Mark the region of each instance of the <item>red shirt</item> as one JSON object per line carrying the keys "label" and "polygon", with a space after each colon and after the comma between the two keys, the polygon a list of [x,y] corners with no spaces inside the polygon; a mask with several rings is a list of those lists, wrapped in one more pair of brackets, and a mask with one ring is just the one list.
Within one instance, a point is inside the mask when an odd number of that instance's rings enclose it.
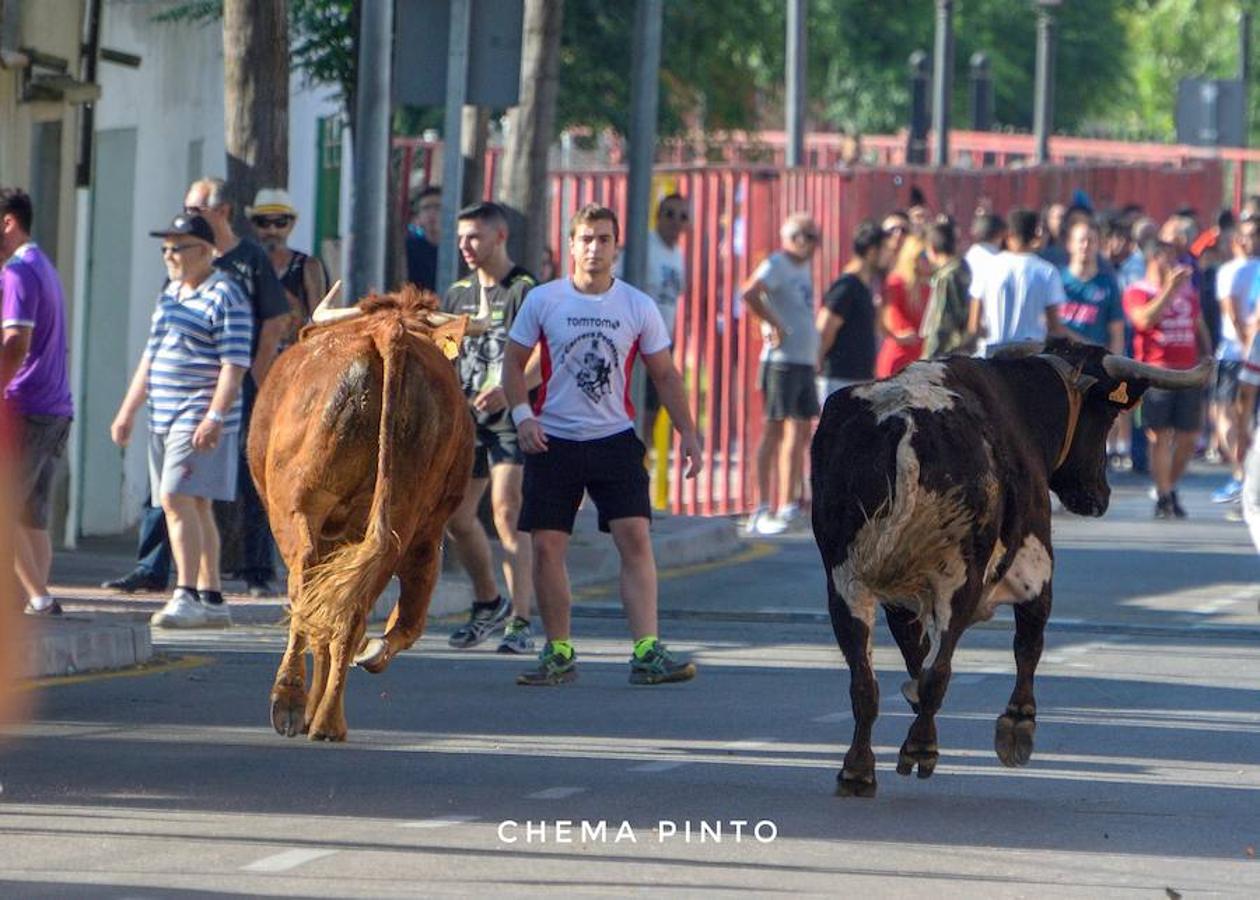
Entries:
{"label": "red shirt", "polygon": [[889,335],[883,339],[876,359],[875,378],[883,378],[895,374],[910,363],[919,359],[922,352],[923,340],[917,337],[930,290],[930,284],[921,283],[917,286],[915,301],[911,302],[906,283],[899,275],[893,274],[884,281],[883,296],[886,312],[885,321],[890,332],[901,334],[911,330],[917,338],[909,344],[899,344]]}
{"label": "red shirt", "polygon": [[1138,361],[1173,369],[1190,369],[1196,366],[1199,356],[1197,333],[1197,323],[1200,318],[1199,296],[1188,284],[1166,304],[1159,320],[1146,330],[1139,329],[1133,319],[1133,311],[1147,305],[1160,293],[1160,289],[1142,279],[1125,290],[1123,298],[1124,311],[1134,329],[1133,341],[1134,357]]}

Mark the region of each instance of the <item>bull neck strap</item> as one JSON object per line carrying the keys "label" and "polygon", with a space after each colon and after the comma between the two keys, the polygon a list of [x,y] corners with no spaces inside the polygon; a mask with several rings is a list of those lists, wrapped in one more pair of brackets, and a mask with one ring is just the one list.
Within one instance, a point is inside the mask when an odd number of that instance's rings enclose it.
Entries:
{"label": "bull neck strap", "polygon": [[1056,471],[1067,458],[1079,421],[1086,386],[1081,384],[1080,371],[1061,358],[1051,354],[1038,354],[1036,358],[1048,363],[1060,378],[1064,386],[1068,404],[1068,419],[1064,439],[1051,471]]}

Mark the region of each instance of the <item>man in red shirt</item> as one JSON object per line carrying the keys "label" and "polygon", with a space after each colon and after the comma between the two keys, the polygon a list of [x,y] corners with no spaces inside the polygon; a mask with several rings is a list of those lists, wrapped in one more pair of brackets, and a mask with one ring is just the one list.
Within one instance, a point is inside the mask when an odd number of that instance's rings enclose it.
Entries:
{"label": "man in red shirt", "polygon": [[[1211,353],[1210,338],[1202,318],[1198,295],[1191,284],[1191,268],[1177,264],[1177,249],[1167,242],[1152,240],[1142,248],[1147,262],[1146,277],[1127,287],[1123,299],[1124,312],[1134,329],[1134,356],[1138,361],[1173,369],[1190,369]],[[1143,397],[1141,419],[1149,440],[1150,466],[1157,490],[1155,518],[1184,518],[1186,514],[1179,501],[1175,488],[1193,452],[1196,439],[1202,427],[1202,394],[1194,390],[1172,391],[1150,388]]]}

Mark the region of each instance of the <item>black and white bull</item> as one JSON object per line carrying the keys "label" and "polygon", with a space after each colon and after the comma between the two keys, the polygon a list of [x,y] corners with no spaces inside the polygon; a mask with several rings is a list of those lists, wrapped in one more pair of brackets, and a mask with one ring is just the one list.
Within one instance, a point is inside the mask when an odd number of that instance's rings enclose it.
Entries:
{"label": "black and white bull", "polygon": [[849,387],[828,399],[812,444],[813,528],[826,573],[830,618],[849,669],[855,732],[838,778],[840,795],[874,796],[876,783],[871,736],[880,698],[871,658],[876,608],[881,605],[910,677],[902,692],[917,714],[899,754],[897,773],[930,777],[938,760],[936,718],[951,675],[951,660],[960,637],[972,623],[990,618],[998,604],[1014,603],[1016,680],[1008,705],[996,722],[995,750],[1005,766],[1024,766],[1032,754],[1036,710],[1033,683],[1051,605],[1051,490],[1074,513],[1100,517],[1109,507],[1104,441],[1117,414],[1134,406],[1148,387],[1191,388],[1206,382],[1211,365],[1177,373],[1108,354],[1102,347],[1057,340],[1017,358],[984,360],[962,357],[914,363],[891,379]]}

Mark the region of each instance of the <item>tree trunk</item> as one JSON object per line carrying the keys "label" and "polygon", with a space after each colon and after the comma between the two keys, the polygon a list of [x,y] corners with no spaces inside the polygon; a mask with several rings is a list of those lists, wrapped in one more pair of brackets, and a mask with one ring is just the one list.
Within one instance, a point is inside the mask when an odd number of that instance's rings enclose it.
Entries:
{"label": "tree trunk", "polygon": [[563,0],[525,0],[520,104],[509,112],[507,141],[504,154],[502,199],[525,216],[522,241],[512,243],[515,259],[536,274],[541,267],[548,229],[548,154],[554,136],[563,5]]}
{"label": "tree trunk", "polygon": [[289,66],[287,4],[284,0],[224,0],[223,29],[225,94],[225,136],[228,184],[236,203],[234,209],[238,231],[243,227],[245,205],[251,204],[260,187],[288,187],[288,138]]}
{"label": "tree trunk", "polygon": [[488,137],[490,109],[467,105],[463,108],[461,135],[461,154],[463,158],[463,174],[461,206],[466,206],[481,201],[484,195],[485,181],[485,167],[484,162]]}

